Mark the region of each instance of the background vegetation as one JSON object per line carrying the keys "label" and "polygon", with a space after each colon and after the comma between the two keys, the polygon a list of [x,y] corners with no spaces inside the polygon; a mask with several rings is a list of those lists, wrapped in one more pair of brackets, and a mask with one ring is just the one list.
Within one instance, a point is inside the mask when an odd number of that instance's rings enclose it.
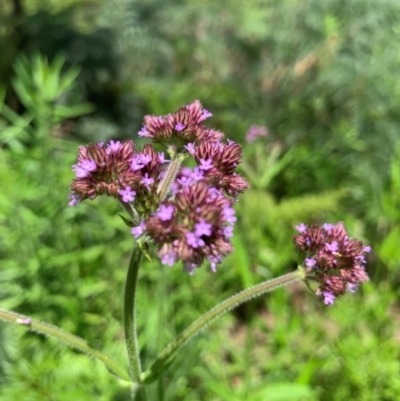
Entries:
{"label": "background vegetation", "polygon": [[[66,206],[77,145],[84,143],[136,137],[144,114],[165,114],[197,98],[215,115],[209,123],[244,145],[243,171],[253,185],[237,204],[239,220],[234,235],[235,252],[214,276],[205,266],[190,278],[177,266],[167,268],[149,262],[141,270],[139,304],[140,343],[146,366],[167,342],[201,313],[237,290],[294,269],[298,259],[291,242],[295,223],[344,221],[352,235],[366,241],[373,249],[368,265],[371,281],[357,294],[340,299],[333,307],[326,308],[302,285],[280,290],[235,311],[216,322],[185,349],[160,381],[150,386],[151,400],[242,400],[255,401],[298,400],[343,401],[398,400],[400,392],[400,319],[399,315],[400,163],[399,125],[400,119],[400,3],[396,0],[249,0],[245,1],[179,0],[8,0],[0,11],[0,306],[58,325],[84,338],[122,361],[126,359],[122,336],[122,289],[132,238],[118,215],[120,205],[104,198],[72,208]],[[101,364],[43,337],[0,323],[0,400],[129,400],[129,390],[111,376]],[[251,125],[268,126],[269,134],[253,144],[245,143],[245,133]]]}

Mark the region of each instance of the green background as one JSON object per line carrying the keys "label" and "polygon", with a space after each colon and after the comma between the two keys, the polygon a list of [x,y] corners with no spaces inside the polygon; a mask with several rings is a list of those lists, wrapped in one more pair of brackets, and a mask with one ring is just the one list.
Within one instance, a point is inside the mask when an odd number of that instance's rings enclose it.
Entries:
{"label": "green background", "polygon": [[[396,0],[225,0],[97,0],[70,1],[4,0],[0,15],[0,306],[59,326],[80,336],[126,365],[122,323],[123,284],[133,237],[117,214],[122,212],[116,200],[103,198],[71,208],[66,204],[78,145],[112,139],[136,139],[145,114],[163,115],[198,98],[214,115],[206,124],[224,131],[227,137],[243,144],[244,156],[241,173],[249,179],[252,188],[238,199],[234,241],[235,251],[214,274],[205,265],[192,276],[182,273],[180,265],[170,268],[146,261],[140,273],[138,308],[139,339],[145,368],[160,350],[195,318],[226,297],[249,286],[295,269],[299,256],[291,243],[295,224],[344,221],[350,233],[372,247],[367,266],[371,280],[358,293],[341,298],[331,307],[326,307],[301,283],[282,289],[242,306],[215,322],[185,348],[159,381],[148,387],[150,400],[237,400],[260,401],[300,400],[343,401],[398,400],[400,395],[400,320],[399,316],[400,212],[400,51],[400,3]],[[0,400],[129,400],[129,390],[99,363],[52,340],[1,322],[0,327]],[[268,126],[269,134],[251,145],[244,136],[251,125]]]}

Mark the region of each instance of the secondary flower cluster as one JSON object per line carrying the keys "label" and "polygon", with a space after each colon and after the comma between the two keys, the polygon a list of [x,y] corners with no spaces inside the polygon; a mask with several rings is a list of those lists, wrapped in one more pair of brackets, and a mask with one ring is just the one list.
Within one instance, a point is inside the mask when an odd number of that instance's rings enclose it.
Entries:
{"label": "secondary flower cluster", "polygon": [[369,280],[368,276],[365,270],[365,254],[370,252],[371,248],[364,245],[362,241],[350,238],[349,237],[343,224],[339,223],[335,225],[331,224],[324,224],[321,226],[314,225],[308,226],[302,223],[296,227],[300,234],[294,236],[294,242],[297,248],[306,253],[308,257],[305,260],[305,264],[313,278],[315,278],[320,284],[315,293],[323,300],[326,305],[330,305],[334,303],[335,299],[349,291],[355,292],[360,284]]}
{"label": "secondary flower cluster", "polygon": [[159,210],[150,217],[147,221],[143,221],[139,226],[132,228],[132,233],[137,237],[145,233],[157,244],[159,256],[163,264],[172,265],[179,260],[183,261],[185,271],[193,275],[195,267],[200,267],[204,260],[208,260],[211,264],[211,268],[214,272],[217,264],[221,263],[223,257],[234,251],[229,239],[233,236],[233,226],[236,220],[235,212],[232,206],[233,201],[224,195],[218,189],[209,186],[208,182],[201,177],[196,170],[190,173],[188,168],[174,184],[175,197],[171,200],[166,201],[161,204]]}
{"label": "secondary flower cluster", "polygon": [[[124,203],[130,203],[141,219],[140,225],[132,228],[132,234],[137,238],[144,235],[153,240],[157,247],[162,263],[171,265],[180,260],[184,263],[184,270],[191,273],[205,261],[209,261],[213,271],[226,255],[233,251],[230,239],[233,234],[233,225],[236,220],[232,206],[237,196],[248,188],[248,183],[235,172],[242,156],[241,146],[230,140],[223,142],[224,133],[206,127],[201,123],[212,114],[203,108],[199,101],[195,101],[173,113],[163,116],[145,116],[143,126],[138,134],[164,146],[173,159],[170,168],[164,168],[164,153],[157,153],[153,145],[147,143],[141,151],[137,151],[132,141],[93,144],[79,147],[78,163],[72,167],[77,175],[71,186],[71,206],[103,194],[117,198]],[[193,168],[179,168],[180,159],[191,159],[198,166]]]}
{"label": "secondary flower cluster", "polygon": [[212,142],[218,142],[224,137],[223,133],[219,131],[205,127],[202,123],[204,120],[212,116],[212,113],[204,109],[199,101],[197,100],[190,104],[182,107],[174,113],[163,116],[154,116],[148,115],[144,117],[144,123],[142,128],[138,134],[139,136],[152,138],[155,142],[163,144],[175,146],[179,148],[190,143],[197,143],[204,140]]}
{"label": "secondary flower cluster", "polygon": [[267,127],[263,126],[251,125],[253,126],[250,126],[246,134],[246,140],[248,143],[252,143],[256,141],[258,138],[267,136],[268,135],[268,131]]}
{"label": "secondary flower cluster", "polygon": [[93,199],[99,195],[106,195],[114,197],[126,203],[134,201],[138,211],[145,212],[152,206],[149,200],[153,199],[160,179],[161,166],[165,163],[164,153],[157,153],[151,144],[147,144],[140,152],[136,151],[133,141],[117,142],[111,141],[106,145],[102,143],[79,146],[78,161],[72,168],[77,175],[71,186],[70,205],[73,206],[86,199]]}

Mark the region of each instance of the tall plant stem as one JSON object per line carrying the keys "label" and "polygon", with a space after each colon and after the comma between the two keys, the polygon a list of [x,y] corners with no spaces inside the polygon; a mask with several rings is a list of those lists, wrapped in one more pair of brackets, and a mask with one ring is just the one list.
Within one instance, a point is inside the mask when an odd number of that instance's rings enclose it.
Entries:
{"label": "tall plant stem", "polygon": [[90,347],[85,340],[57,327],[17,313],[1,309],[0,310],[0,320],[17,324],[25,327],[30,330],[44,335],[50,337],[52,337],[64,343],[70,347],[78,350],[89,355],[90,356],[103,362],[110,371],[122,379],[130,382],[131,380],[127,372],[108,356],[101,352]]}
{"label": "tall plant stem", "polygon": [[261,283],[236,294],[222,302],[207,312],[195,321],[179,335],[168,345],[164,349],[158,356],[156,360],[148,370],[141,375],[141,382],[150,383],[155,380],[164,369],[166,365],[170,363],[177,350],[208,325],[212,321],[243,303],[251,299],[290,283],[305,278],[301,269],[296,271],[268,281]]}
{"label": "tall plant stem", "polygon": [[124,307],[124,322],[125,338],[127,349],[131,378],[136,382],[140,383],[141,370],[140,353],[137,337],[136,320],[136,310],[135,306],[138,275],[139,269],[143,258],[143,254],[137,242],[136,242],[133,248],[129,264],[125,286]]}

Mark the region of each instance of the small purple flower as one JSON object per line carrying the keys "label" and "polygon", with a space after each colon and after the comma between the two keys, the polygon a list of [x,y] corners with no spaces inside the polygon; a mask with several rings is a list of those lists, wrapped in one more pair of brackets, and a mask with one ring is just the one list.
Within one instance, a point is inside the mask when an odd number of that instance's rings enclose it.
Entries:
{"label": "small purple flower", "polygon": [[166,205],[162,204],[160,207],[159,211],[155,214],[163,221],[167,221],[172,219],[174,211],[174,209],[173,205]]}
{"label": "small purple flower", "polygon": [[348,286],[348,290],[353,293],[356,292],[359,286],[360,285],[356,284],[349,283]]}
{"label": "small purple flower", "polygon": [[199,122],[203,121],[208,118],[213,116],[213,114],[207,110],[205,109],[203,109],[203,113],[199,120]]}
{"label": "small purple flower", "polygon": [[194,227],[195,227],[195,235],[199,237],[200,237],[203,235],[207,236],[211,236],[212,232],[211,230],[212,228],[212,224],[208,223],[203,219],[200,219],[199,223],[196,223]]}
{"label": "small purple flower", "polygon": [[224,233],[225,237],[230,238],[234,237],[233,236],[233,227],[231,226],[227,226],[225,227],[224,228]]}
{"label": "small purple flower", "polygon": [[138,131],[138,136],[141,137],[147,137],[152,138],[153,136],[145,129],[147,128],[143,126],[139,132]]}
{"label": "small purple flower", "polygon": [[212,188],[209,188],[207,202],[209,202],[209,203],[213,201],[219,196],[221,196],[221,191],[214,187],[210,187]]}
{"label": "small purple flower", "polygon": [[141,170],[141,169],[152,161],[152,156],[149,154],[138,154],[132,158],[131,161],[130,168],[134,171],[136,171]]}
{"label": "small purple flower", "polygon": [[179,132],[180,131],[182,131],[185,127],[185,125],[179,122],[179,123],[176,124],[174,128],[175,128],[175,130]]}
{"label": "small purple flower", "polygon": [[143,178],[142,178],[141,182],[145,185],[147,189],[150,189],[149,185],[150,186],[153,182],[154,184],[154,179],[150,177],[150,179],[147,172]]}
{"label": "small purple flower", "polygon": [[84,169],[89,172],[95,171],[97,167],[96,164],[97,163],[93,160],[87,159],[79,163],[79,167]]}
{"label": "small purple flower", "polygon": [[371,253],[371,247],[369,246],[367,246],[363,248],[363,252],[369,253],[370,251]]}
{"label": "small purple flower", "polygon": [[147,165],[152,160],[152,156],[148,154],[139,154],[137,157],[139,163],[143,164],[143,166]]}
{"label": "small purple flower", "polygon": [[143,168],[144,166],[144,165],[141,160],[140,155],[136,155],[136,156],[132,158],[131,162],[130,167],[133,171],[137,171]]}
{"label": "small purple flower", "polygon": [[323,291],[322,293],[322,297],[323,295],[325,305],[332,305],[334,303],[335,299],[336,298],[334,294],[328,291]]}
{"label": "small purple flower", "polygon": [[225,206],[223,210],[223,213],[225,221],[232,225],[236,222],[237,218],[235,216],[235,210],[232,208],[228,206]]}
{"label": "small purple flower", "polygon": [[183,147],[188,150],[188,151],[193,157],[195,150],[195,144],[193,143],[189,143]]}
{"label": "small purple flower", "polygon": [[227,139],[228,146],[235,144],[235,142],[233,140],[229,139]]}
{"label": "small purple flower", "polygon": [[180,172],[182,176],[190,176],[192,173],[192,169],[188,167],[185,167],[181,168]]}
{"label": "small purple flower", "polygon": [[190,185],[193,181],[191,177],[185,176],[180,177],[182,178],[177,179],[177,181],[182,187],[186,187]]}
{"label": "small purple flower", "polygon": [[212,159],[200,159],[200,163],[201,163],[199,167],[201,170],[205,170],[206,171],[212,168],[213,168]]}
{"label": "small purple flower", "polygon": [[334,224],[326,223],[321,226],[326,230],[329,235],[334,227]]}
{"label": "small purple flower", "polygon": [[315,259],[311,258],[306,258],[305,261],[305,265],[308,267],[312,267],[316,265],[316,263]]}
{"label": "small purple flower", "polygon": [[107,147],[107,154],[114,153],[115,153],[119,150],[122,145],[120,141],[116,141],[110,140],[110,142]]}
{"label": "small purple flower", "polygon": [[136,238],[140,237],[144,232],[146,228],[145,223],[143,222],[141,222],[140,225],[137,226],[132,228],[131,231],[131,232],[134,236]]}
{"label": "small purple flower", "polygon": [[200,167],[195,167],[193,170],[193,171],[190,176],[194,182],[202,180],[204,176],[204,172],[203,171],[198,168]]}
{"label": "small purple flower", "polygon": [[186,263],[183,268],[183,272],[184,271],[188,272],[190,276],[194,275],[194,270],[197,266],[196,264],[192,263]]}
{"label": "small purple flower", "polygon": [[308,226],[303,223],[302,223],[299,225],[295,226],[296,230],[300,232],[300,233],[304,233],[306,231],[307,227]]}
{"label": "small purple flower", "polygon": [[74,170],[77,178],[84,178],[88,176],[89,174],[90,173],[86,170],[82,168],[77,165],[73,165],[72,168],[72,170]]}
{"label": "small purple flower", "polygon": [[194,233],[190,232],[187,232],[186,235],[186,240],[187,244],[194,248],[203,247],[205,244],[205,242]]}
{"label": "small purple flower", "polygon": [[177,261],[177,254],[173,251],[169,250],[166,254],[161,257],[161,263],[166,265],[171,266]]}
{"label": "small purple flower", "polygon": [[363,255],[359,255],[355,257],[355,260],[361,263],[361,264],[365,264],[366,262],[365,256]]}
{"label": "small purple flower", "polygon": [[325,242],[325,246],[327,250],[327,251],[332,252],[337,252],[339,249],[338,243],[337,241],[333,241],[332,244],[326,243]]}
{"label": "small purple flower", "polygon": [[76,206],[80,203],[80,199],[78,195],[74,194],[69,194],[68,197],[72,200],[69,202],[69,206]]}
{"label": "small purple flower", "polygon": [[121,190],[118,191],[118,192],[122,197],[122,201],[128,203],[128,202],[132,202],[135,198],[136,192],[132,190],[130,186],[126,186],[125,189]]}
{"label": "small purple flower", "polygon": [[161,164],[168,162],[170,160],[165,160],[165,157],[164,152],[160,152],[159,154],[158,152],[158,159]]}
{"label": "small purple flower", "polygon": [[76,165],[73,165],[72,168],[75,172],[77,178],[84,178],[88,176],[90,172],[92,172],[96,170],[97,166],[94,160],[85,159],[84,160],[80,162]]}
{"label": "small purple flower", "polygon": [[213,255],[208,258],[209,262],[210,260],[210,265],[212,272],[216,273],[217,272],[216,267],[216,265],[221,263],[222,259],[222,257],[220,255],[214,256]]}

